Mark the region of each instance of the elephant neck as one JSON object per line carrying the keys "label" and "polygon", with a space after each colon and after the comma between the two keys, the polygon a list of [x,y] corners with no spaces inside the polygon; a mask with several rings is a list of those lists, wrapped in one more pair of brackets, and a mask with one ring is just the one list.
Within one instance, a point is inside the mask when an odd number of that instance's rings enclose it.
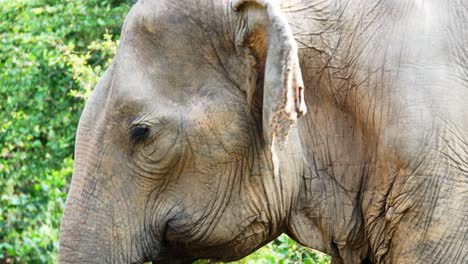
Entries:
{"label": "elephant neck", "polygon": [[360,197],[359,192],[354,192],[346,186],[341,185],[333,176],[323,171],[318,171],[309,167],[311,165],[306,159],[296,208],[291,213],[288,226],[289,228],[288,235],[298,242],[304,245],[331,255],[336,263],[340,263],[339,260],[346,260],[347,263],[360,263],[368,256],[368,245],[364,233],[364,228],[361,210],[359,205]]}

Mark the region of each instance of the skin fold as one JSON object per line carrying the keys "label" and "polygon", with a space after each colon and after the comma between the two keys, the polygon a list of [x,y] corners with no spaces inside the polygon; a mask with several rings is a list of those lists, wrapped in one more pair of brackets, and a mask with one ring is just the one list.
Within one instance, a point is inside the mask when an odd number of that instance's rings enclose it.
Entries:
{"label": "skin fold", "polygon": [[243,258],[284,232],[303,245],[331,254],[333,263],[465,263],[468,258],[468,6],[467,1],[337,0],[256,1],[200,0],[139,0],[132,9],[125,22],[116,56],[87,102],[77,132],[74,172],[61,226],[60,263],[185,263],[204,258],[228,261]]}

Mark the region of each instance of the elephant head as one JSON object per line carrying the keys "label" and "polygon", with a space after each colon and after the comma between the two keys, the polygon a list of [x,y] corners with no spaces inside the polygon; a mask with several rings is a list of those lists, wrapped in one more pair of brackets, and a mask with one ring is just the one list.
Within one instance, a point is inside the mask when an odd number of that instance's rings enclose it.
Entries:
{"label": "elephant head", "polygon": [[231,260],[243,257],[275,238],[287,228],[287,217],[296,200],[298,189],[298,178],[302,170],[301,153],[295,120],[306,112],[296,46],[288,25],[276,5],[267,1],[205,1],[140,0],[131,10],[125,22],[119,47],[113,62],[92,93],[82,114],[77,132],[74,171],[61,226],[60,249],[60,263],[127,263],[191,261],[200,258]]}

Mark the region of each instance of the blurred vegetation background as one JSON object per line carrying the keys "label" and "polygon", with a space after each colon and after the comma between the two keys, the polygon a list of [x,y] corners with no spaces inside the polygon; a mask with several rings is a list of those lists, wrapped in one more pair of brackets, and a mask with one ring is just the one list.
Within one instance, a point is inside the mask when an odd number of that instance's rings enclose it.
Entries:
{"label": "blurred vegetation background", "polygon": [[[115,53],[123,20],[134,1],[100,0],[0,0],[0,173],[0,263],[56,263],[60,221],[69,183],[72,176],[74,136],[80,114],[86,99]],[[329,263],[329,256],[300,247],[286,236],[282,236],[239,263]]]}

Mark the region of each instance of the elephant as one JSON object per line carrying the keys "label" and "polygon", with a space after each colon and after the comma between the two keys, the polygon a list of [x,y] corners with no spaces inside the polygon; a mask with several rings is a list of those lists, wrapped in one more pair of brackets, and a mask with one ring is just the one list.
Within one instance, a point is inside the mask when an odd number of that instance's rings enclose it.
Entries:
{"label": "elephant", "polygon": [[77,129],[74,170],[61,224],[59,248],[60,263],[186,263],[201,259],[232,261],[246,256],[284,233],[300,244],[330,254],[333,263],[467,263],[468,256],[468,2],[461,0],[380,0],[138,0],[126,17],[116,55],[86,103]]}

